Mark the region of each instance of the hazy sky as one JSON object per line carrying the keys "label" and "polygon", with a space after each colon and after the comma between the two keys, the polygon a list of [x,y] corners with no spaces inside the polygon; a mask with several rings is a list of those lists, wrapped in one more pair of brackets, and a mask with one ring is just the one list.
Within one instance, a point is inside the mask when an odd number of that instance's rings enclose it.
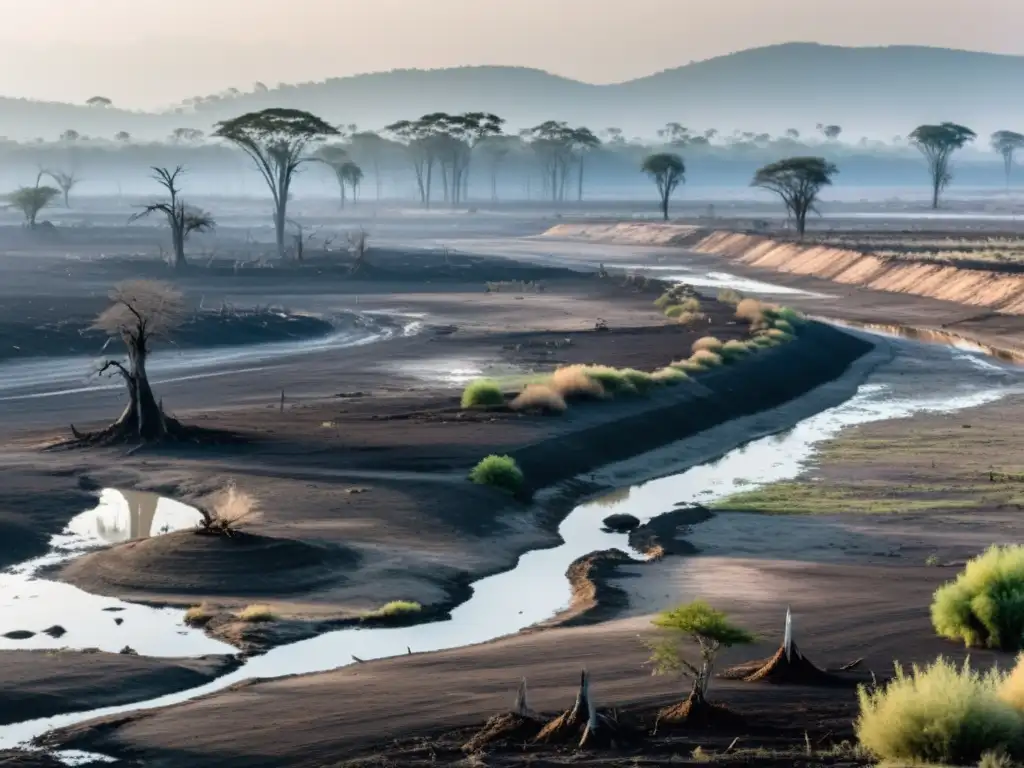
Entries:
{"label": "hazy sky", "polygon": [[810,41],[848,45],[922,44],[1024,55],[1024,2],[1017,0],[775,0],[0,0],[0,95],[80,102],[99,93],[126,107],[152,107],[234,86],[247,91],[257,79],[269,85],[405,67],[433,68],[469,64],[527,65],[595,83],[622,80],[749,47],[791,41]]}

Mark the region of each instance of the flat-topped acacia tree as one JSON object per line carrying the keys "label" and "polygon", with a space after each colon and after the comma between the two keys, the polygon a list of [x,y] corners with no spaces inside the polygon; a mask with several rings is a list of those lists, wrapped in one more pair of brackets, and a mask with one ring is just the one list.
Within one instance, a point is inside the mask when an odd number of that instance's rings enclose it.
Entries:
{"label": "flat-topped acacia tree", "polygon": [[937,210],[941,193],[952,180],[950,161],[952,154],[976,138],[975,132],[964,126],[950,122],[946,122],[936,125],[923,125],[916,127],[907,138],[923,154],[927,162],[932,183],[932,208]]}
{"label": "flat-topped acacia tree", "polygon": [[757,171],[750,186],[760,187],[778,194],[795,222],[800,239],[804,236],[808,212],[816,210],[815,205],[821,189],[825,186],[831,185],[833,176],[838,173],[837,165],[818,157],[795,157],[781,160],[763,167]]}
{"label": "flat-topped acacia tree", "polygon": [[313,159],[305,154],[308,147],[330,136],[340,135],[339,130],[313,114],[300,110],[281,108],[271,108],[247,114],[218,123],[214,135],[235,144],[251,158],[270,189],[274,203],[274,218],[278,256],[284,261],[287,252],[285,243],[288,199],[293,179],[302,164]]}
{"label": "flat-topped acacia tree", "polygon": [[1004,165],[1004,171],[1007,191],[1009,189],[1016,151],[1024,148],[1024,135],[1013,131],[1001,130],[993,133],[990,139],[992,148],[1003,157]]}
{"label": "flat-topped acacia tree", "polygon": [[109,359],[102,363],[99,374],[114,370],[124,379],[128,396],[126,408],[116,422],[98,433],[83,435],[71,427],[74,436],[82,442],[95,443],[121,442],[136,438],[140,441],[158,441],[180,430],[180,425],[164,414],[153,393],[147,374],[146,364],[153,342],[179,326],[184,318],[184,306],[182,294],[170,284],[149,280],[129,280],[117,284],[110,294],[111,305],[95,319],[92,327],[122,341],[126,346],[127,362]]}
{"label": "flat-topped acacia tree", "polygon": [[668,212],[670,198],[677,186],[685,180],[685,166],[683,158],[677,154],[671,153],[660,153],[647,156],[642,165],[642,169],[656,184],[661,200],[661,207],[664,220],[668,222],[669,216]]}

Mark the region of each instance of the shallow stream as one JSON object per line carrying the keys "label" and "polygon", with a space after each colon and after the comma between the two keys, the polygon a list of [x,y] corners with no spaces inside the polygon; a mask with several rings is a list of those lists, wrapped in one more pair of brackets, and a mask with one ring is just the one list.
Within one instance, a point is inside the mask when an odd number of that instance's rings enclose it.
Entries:
{"label": "shallow stream", "polygon": [[[170,705],[215,692],[250,677],[270,678],[330,670],[353,663],[353,656],[365,660],[468,646],[508,635],[557,615],[569,605],[571,592],[564,573],[574,560],[596,550],[614,548],[629,551],[626,535],[604,532],[600,521],[611,512],[629,512],[644,521],[671,510],[678,503],[714,501],[741,490],[796,477],[813,455],[817,445],[847,427],[868,422],[909,417],[922,412],[950,412],[981,405],[1024,390],[1018,370],[995,363],[972,351],[893,339],[882,343],[891,345],[894,357],[873,370],[852,399],[800,421],[788,430],[747,443],[714,460],[683,470],[682,445],[660,450],[646,465],[664,476],[576,507],[561,524],[562,546],[525,553],[513,569],[475,582],[471,599],[454,610],[449,619],[407,628],[344,629],[274,649],[250,660],[239,670],[200,687],[136,704],[31,721],[0,728],[0,748],[22,744],[54,728],[67,726],[97,717]],[[785,418],[776,413],[752,415],[753,432],[777,430]],[[644,456],[622,465],[644,466]],[[614,465],[602,477],[616,479]]]}

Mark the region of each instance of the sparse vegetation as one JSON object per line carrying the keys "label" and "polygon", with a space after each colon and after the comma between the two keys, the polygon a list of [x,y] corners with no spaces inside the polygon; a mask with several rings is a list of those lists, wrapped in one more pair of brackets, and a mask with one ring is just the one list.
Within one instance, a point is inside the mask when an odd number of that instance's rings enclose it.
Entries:
{"label": "sparse vegetation", "polygon": [[587,367],[579,365],[560,367],[551,375],[550,386],[565,399],[582,398],[599,399],[607,396],[604,388],[599,381],[589,375]]}
{"label": "sparse vegetation", "polygon": [[941,658],[926,667],[914,665],[908,675],[898,664],[894,680],[878,688],[861,687],[859,691],[860,713],[855,726],[860,743],[877,758],[894,761],[963,765],[979,761],[986,752],[1003,750],[1018,758],[1024,749],[1024,723],[1021,712],[1000,695],[1007,677],[996,668],[984,673],[972,669],[968,661],[959,667],[949,660]]}
{"label": "sparse vegetation", "polygon": [[197,506],[203,518],[199,526],[199,532],[230,536],[243,525],[257,522],[261,514],[257,499],[249,493],[240,490],[232,483],[209,497],[204,503]]}
{"label": "sparse vegetation", "polygon": [[738,319],[744,320],[752,324],[761,323],[765,318],[765,305],[757,300],[748,298],[742,300],[737,304],[735,314]]}
{"label": "sparse vegetation", "polygon": [[720,367],[724,362],[721,356],[717,353],[707,349],[701,349],[693,353],[690,358],[690,362],[695,364],[706,370],[713,368]]}
{"label": "sparse vegetation", "polygon": [[22,187],[11,193],[8,199],[11,205],[21,211],[25,218],[26,225],[33,230],[37,227],[37,217],[40,212],[61,194],[60,190],[47,186],[35,186],[33,187]]}
{"label": "sparse vegetation", "polygon": [[[654,674],[666,674],[679,675],[692,681],[691,693],[684,703],[669,710],[670,719],[684,719],[694,714],[694,709],[707,707],[706,694],[712,678],[716,658],[720,648],[751,643],[755,638],[746,631],[731,624],[725,614],[712,608],[704,601],[695,601],[661,613],[651,622],[662,631],[660,639],[649,644],[652,653],[650,660]],[[700,658],[699,666],[687,660],[683,644],[697,644]]]}
{"label": "sparse vegetation", "polygon": [[931,608],[933,626],[939,635],[964,642],[968,646],[987,647],[1010,651],[1018,651],[1024,648],[1024,545],[996,545],[969,561],[955,580],[944,585],[936,591]]}
{"label": "sparse vegetation", "polygon": [[684,371],[670,366],[654,372],[651,376],[652,380],[658,383],[669,385],[677,384],[685,381],[688,377]]}
{"label": "sparse vegetation", "polygon": [[392,601],[376,609],[365,614],[362,618],[371,619],[389,618],[404,615],[422,612],[422,606],[419,602],[398,600]]}
{"label": "sparse vegetation", "polygon": [[716,352],[722,348],[723,344],[720,340],[715,337],[707,336],[708,337],[703,337],[694,342],[691,347],[692,352],[707,351]]}
{"label": "sparse vegetation", "polygon": [[239,620],[251,623],[262,623],[276,621],[276,616],[269,605],[263,604],[252,604],[244,608],[238,615]]}
{"label": "sparse vegetation", "polygon": [[724,344],[718,353],[726,363],[731,363],[743,358],[752,352],[754,347],[746,342],[737,340],[730,340]]}
{"label": "sparse vegetation", "polygon": [[461,400],[461,407],[468,408],[494,407],[504,405],[505,401],[503,393],[498,383],[489,379],[480,379],[472,382],[464,389]]}
{"label": "sparse vegetation", "polygon": [[511,403],[511,407],[516,411],[537,410],[547,413],[563,413],[567,407],[564,397],[551,386],[544,384],[530,383],[523,390]]}
{"label": "sparse vegetation", "polygon": [[718,302],[726,304],[738,305],[744,298],[740,292],[730,288],[724,288],[719,291],[717,295]]}
{"label": "sparse vegetation", "polygon": [[204,603],[190,608],[185,612],[183,620],[186,625],[193,627],[202,627],[209,623],[214,617],[215,612]]}
{"label": "sparse vegetation", "polygon": [[491,486],[515,494],[521,493],[525,485],[525,476],[513,458],[508,456],[490,455],[480,461],[470,473],[470,480],[477,484]]}

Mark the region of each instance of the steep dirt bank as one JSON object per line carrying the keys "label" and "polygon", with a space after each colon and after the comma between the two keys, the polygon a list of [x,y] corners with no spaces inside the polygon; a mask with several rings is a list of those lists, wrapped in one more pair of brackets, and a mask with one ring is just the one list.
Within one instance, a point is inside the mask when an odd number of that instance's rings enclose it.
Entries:
{"label": "steep dirt bank", "polygon": [[759,235],[702,229],[694,226],[647,223],[623,223],[619,224],[563,224],[548,230],[544,236],[641,245],[654,245],[686,248],[701,254],[720,256],[751,267],[826,279],[836,283],[895,293],[909,294],[985,308],[1008,314],[1024,314],[1024,275],[1017,270],[973,268],[899,256],[885,257],[873,253],[832,246],[776,240]]}

